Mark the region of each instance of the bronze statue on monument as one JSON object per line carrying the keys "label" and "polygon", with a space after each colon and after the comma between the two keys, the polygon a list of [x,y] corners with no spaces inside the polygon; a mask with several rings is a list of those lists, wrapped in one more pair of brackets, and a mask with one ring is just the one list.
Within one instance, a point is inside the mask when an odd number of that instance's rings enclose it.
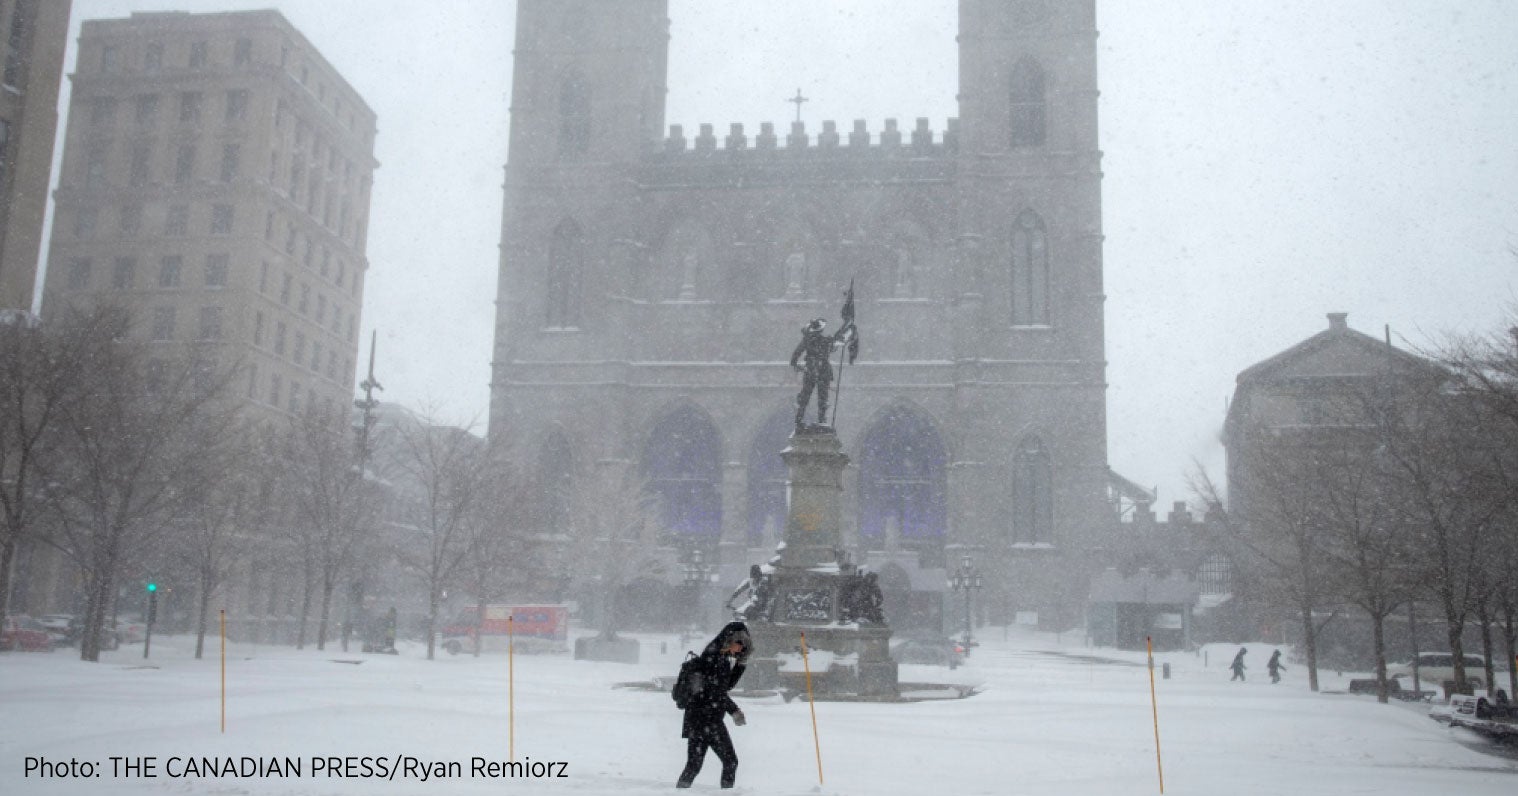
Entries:
{"label": "bronze statue on monument", "polygon": [[[797,433],[811,429],[832,428],[831,419],[828,414],[829,390],[834,379],[834,372],[830,361],[833,349],[841,348],[847,351],[848,363],[852,364],[857,357],[859,344],[858,330],[854,322],[854,302],[853,283],[851,279],[842,311],[843,326],[833,335],[826,335],[826,320],[815,318],[802,329],[802,338],[792,353],[790,360],[791,367],[803,375],[802,387],[796,398],[797,405],[795,422]],[[815,391],[817,407],[817,424],[809,427],[804,423],[805,411]],[[839,373],[839,389],[841,389],[842,354],[840,354]],[[833,407],[836,415],[836,399]]]}

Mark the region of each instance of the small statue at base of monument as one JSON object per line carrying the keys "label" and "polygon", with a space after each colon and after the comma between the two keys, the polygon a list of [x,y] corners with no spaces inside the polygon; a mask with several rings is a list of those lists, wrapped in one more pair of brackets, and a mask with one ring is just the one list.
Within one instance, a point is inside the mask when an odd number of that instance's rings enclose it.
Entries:
{"label": "small statue at base of monument", "polygon": [[847,622],[851,621],[871,624],[884,624],[883,607],[883,598],[876,573],[871,572],[861,575],[848,576],[842,585],[840,600],[840,620]]}
{"label": "small statue at base of monument", "polygon": [[748,578],[733,593],[726,602],[726,606],[737,617],[752,621],[769,621],[774,597],[771,576],[764,573],[759,564],[751,565]]}

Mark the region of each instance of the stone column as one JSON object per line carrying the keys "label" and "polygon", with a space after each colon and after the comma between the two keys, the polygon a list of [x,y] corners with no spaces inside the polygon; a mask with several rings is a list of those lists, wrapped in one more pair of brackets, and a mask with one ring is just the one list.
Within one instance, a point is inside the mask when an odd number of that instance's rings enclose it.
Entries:
{"label": "stone column", "polygon": [[837,551],[841,545],[840,518],[841,474],[848,460],[836,435],[830,431],[809,432],[792,435],[790,444],[781,454],[790,471],[787,499],[788,509],[780,567],[802,569],[837,562]]}

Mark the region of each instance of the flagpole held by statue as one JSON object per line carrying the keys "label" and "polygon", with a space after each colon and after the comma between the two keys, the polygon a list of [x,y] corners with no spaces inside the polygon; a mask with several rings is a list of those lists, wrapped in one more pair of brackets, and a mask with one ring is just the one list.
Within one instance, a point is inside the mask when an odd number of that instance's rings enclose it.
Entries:
{"label": "flagpole held by statue", "polygon": [[[817,428],[831,428],[836,415],[836,399],[834,414],[830,417],[828,413],[829,397],[838,398],[838,390],[831,390],[834,375],[830,360],[833,347],[841,347],[847,350],[849,364],[857,357],[859,342],[854,317],[853,281],[851,280],[842,311],[843,325],[835,334],[825,334],[826,322],[822,317],[814,319],[802,329],[802,339],[794,350],[790,360],[791,367],[803,374],[802,388],[796,399],[797,405],[795,422],[797,431],[805,431],[808,427],[804,420],[806,408],[814,392],[817,400]],[[841,352],[839,365],[840,373],[845,361]],[[841,378],[836,388],[841,391]]]}

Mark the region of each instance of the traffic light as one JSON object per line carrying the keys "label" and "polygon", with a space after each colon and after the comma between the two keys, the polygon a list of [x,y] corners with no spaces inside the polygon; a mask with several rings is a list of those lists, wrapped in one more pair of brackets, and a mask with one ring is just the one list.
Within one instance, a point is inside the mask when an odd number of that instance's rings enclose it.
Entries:
{"label": "traffic light", "polygon": [[148,601],[148,606],[146,622],[150,626],[155,623],[157,610],[157,584],[152,582],[147,583]]}
{"label": "traffic light", "polygon": [[146,585],[146,590],[151,593],[158,591],[156,582],[148,582]]}

